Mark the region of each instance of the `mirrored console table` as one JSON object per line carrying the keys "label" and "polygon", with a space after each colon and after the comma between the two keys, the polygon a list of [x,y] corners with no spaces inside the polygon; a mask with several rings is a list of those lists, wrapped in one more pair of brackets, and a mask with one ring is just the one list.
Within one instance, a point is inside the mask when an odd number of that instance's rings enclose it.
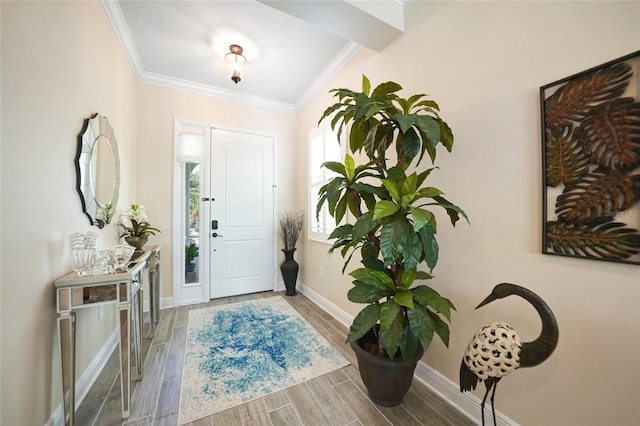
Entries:
{"label": "mirrored console table", "polygon": [[73,272],[55,281],[57,318],[62,371],[64,424],[69,426],[74,424],[75,410],[75,384],[76,310],[101,305],[114,304],[118,318],[121,392],[122,400],[122,418],[129,418],[131,398],[131,361],[130,357],[131,347],[131,335],[133,335],[133,349],[136,367],[136,379],[142,379],[143,372],[142,347],[143,315],[143,285],[146,274],[149,283],[150,329],[152,335],[159,318],[159,286],[160,246],[153,246],[139,253],[135,253],[127,271],[122,273],[100,274],[78,277]]}

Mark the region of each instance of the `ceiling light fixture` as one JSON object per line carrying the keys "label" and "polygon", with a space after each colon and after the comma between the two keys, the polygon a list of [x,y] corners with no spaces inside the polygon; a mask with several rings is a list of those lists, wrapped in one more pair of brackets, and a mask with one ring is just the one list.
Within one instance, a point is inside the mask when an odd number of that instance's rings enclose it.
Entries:
{"label": "ceiling light fixture", "polygon": [[233,44],[229,46],[230,53],[225,54],[225,60],[231,64],[231,70],[232,72],[231,79],[236,84],[241,81],[243,74],[243,66],[246,62],[246,58],[242,55],[243,49],[240,45]]}

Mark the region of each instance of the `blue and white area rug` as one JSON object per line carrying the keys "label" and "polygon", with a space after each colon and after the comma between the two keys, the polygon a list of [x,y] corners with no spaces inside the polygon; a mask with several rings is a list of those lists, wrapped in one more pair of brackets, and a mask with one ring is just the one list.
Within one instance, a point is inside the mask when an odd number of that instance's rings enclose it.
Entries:
{"label": "blue and white area rug", "polygon": [[333,371],[349,364],[282,296],[272,297],[193,310],[189,313],[180,400],[179,424],[190,422],[281,390]]}

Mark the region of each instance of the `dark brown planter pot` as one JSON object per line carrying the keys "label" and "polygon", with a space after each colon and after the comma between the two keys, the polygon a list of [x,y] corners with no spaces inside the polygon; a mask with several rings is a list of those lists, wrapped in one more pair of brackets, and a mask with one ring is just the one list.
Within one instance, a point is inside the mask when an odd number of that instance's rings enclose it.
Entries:
{"label": "dark brown planter pot", "polygon": [[403,400],[412,383],[414,373],[418,360],[420,360],[424,352],[422,346],[419,347],[415,357],[407,364],[400,358],[392,359],[380,357],[363,349],[365,343],[375,341],[375,336],[371,331],[356,342],[350,342],[351,347],[355,352],[361,377],[371,400],[377,404],[382,406],[391,407],[399,405]]}

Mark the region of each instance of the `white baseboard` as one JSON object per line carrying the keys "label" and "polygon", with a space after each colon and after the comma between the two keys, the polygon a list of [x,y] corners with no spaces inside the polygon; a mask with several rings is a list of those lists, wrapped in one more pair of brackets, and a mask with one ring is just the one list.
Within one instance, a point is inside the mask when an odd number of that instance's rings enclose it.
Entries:
{"label": "white baseboard", "polygon": [[[478,424],[481,424],[480,413],[481,399],[470,393],[464,393],[460,392],[458,383],[452,381],[428,365],[421,361],[419,361],[413,377],[424,384],[464,415]],[[518,426],[518,424],[498,411],[496,411],[496,424],[499,426]],[[490,402],[485,405],[485,420],[488,425],[493,423]]]}
{"label": "white baseboard", "polygon": [[[77,410],[108,361],[114,350],[117,347],[119,338],[118,328],[116,327],[96,355],[89,365],[82,374],[76,381],[75,394],[75,409]],[[45,426],[62,426],[64,423],[62,403],[54,411]]]}
{"label": "white baseboard", "polygon": [[[413,376],[470,419],[480,424],[479,416],[481,399],[470,393],[461,393],[458,384],[452,381],[425,363],[420,361]],[[87,368],[76,382],[76,409],[80,405],[107,362],[113,351],[118,345],[118,334],[116,328]],[[307,297],[348,328],[354,320],[352,316],[310,288],[305,287],[303,283],[298,282],[296,288]],[[53,413],[45,426],[63,426],[62,405],[59,405]],[[496,411],[496,423],[500,426],[518,426],[518,424],[500,412]],[[173,298],[164,298],[160,300],[160,309],[173,307]],[[490,423],[492,417],[490,403],[485,408],[485,419]],[[277,289],[282,284],[280,291],[284,291],[284,284],[279,282]],[[148,302],[143,310],[148,311]]]}
{"label": "white baseboard", "polygon": [[[420,381],[468,418],[479,424],[481,423],[480,414],[481,399],[470,393],[464,393],[460,392],[458,384],[452,381],[428,365],[419,360],[416,370],[414,374],[414,378]],[[353,320],[353,316],[344,311],[316,292],[309,288],[305,287],[303,283],[298,282],[298,287],[299,291],[339,321],[348,327],[350,326]],[[500,426],[518,426],[517,423],[510,419],[500,412],[496,411],[496,423]],[[492,416],[490,404],[486,404],[485,409],[485,419],[488,423],[492,423]]]}
{"label": "white baseboard", "polygon": [[316,292],[309,288],[305,287],[303,283],[298,282],[297,289],[301,292],[316,304],[348,328],[350,326],[353,320],[353,316],[352,316]]}

